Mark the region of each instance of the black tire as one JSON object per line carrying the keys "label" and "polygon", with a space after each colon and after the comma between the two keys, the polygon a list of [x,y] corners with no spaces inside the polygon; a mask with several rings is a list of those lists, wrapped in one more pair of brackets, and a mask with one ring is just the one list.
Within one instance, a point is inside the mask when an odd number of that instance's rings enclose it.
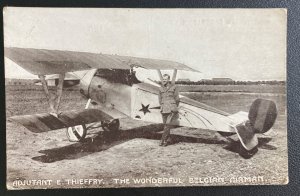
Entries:
{"label": "black tire", "polygon": [[101,125],[103,130],[109,132],[118,132],[120,129],[120,123],[119,119],[114,119],[111,121],[101,121]]}

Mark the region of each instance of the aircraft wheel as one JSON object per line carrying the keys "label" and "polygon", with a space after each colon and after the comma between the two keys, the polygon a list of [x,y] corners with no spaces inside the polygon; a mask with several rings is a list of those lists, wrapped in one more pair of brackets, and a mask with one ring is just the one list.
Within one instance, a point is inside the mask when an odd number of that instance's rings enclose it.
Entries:
{"label": "aircraft wheel", "polygon": [[103,130],[106,131],[116,132],[119,131],[120,125],[120,121],[118,119],[114,119],[110,121],[101,121],[101,125]]}
{"label": "aircraft wheel", "polygon": [[246,159],[248,159],[255,155],[256,154],[258,150],[257,146],[252,149],[253,150],[247,150],[246,147],[245,149],[241,143],[240,142],[239,154],[240,156]]}
{"label": "aircraft wheel", "polygon": [[66,134],[69,140],[69,141],[74,142],[79,142],[84,141],[82,140],[86,137],[87,131],[87,129],[85,125],[83,124],[84,125],[79,125],[71,127],[68,127],[66,131]]}

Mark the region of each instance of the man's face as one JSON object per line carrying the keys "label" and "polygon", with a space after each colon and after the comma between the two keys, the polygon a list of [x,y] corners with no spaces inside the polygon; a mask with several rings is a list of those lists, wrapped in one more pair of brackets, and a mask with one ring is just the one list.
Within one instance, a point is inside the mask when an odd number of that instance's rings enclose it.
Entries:
{"label": "man's face", "polygon": [[163,76],[163,79],[162,84],[164,85],[168,84],[170,79],[169,76],[165,75],[167,76]]}

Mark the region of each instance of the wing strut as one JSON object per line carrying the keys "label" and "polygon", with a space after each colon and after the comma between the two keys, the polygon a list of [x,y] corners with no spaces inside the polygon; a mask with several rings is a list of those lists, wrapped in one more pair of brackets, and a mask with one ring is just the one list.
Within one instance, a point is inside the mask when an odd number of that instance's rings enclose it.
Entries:
{"label": "wing strut", "polygon": [[[173,84],[175,84],[175,82],[177,74],[177,69],[174,69],[171,82]],[[161,71],[158,69],[157,72],[159,76],[161,83],[163,79],[163,77]]]}
{"label": "wing strut", "polygon": [[57,89],[56,95],[55,108],[56,113],[58,112],[61,99],[63,88],[63,84],[65,76],[65,73],[61,74],[59,74],[59,79]]}
{"label": "wing strut", "polygon": [[50,108],[50,113],[51,113],[57,116],[61,99],[63,87],[64,77],[65,79],[65,74],[63,73],[64,74],[59,74],[59,78],[57,87],[56,92],[52,98],[52,96],[50,92],[49,93],[49,88],[45,79],[45,75],[39,75],[39,77],[43,86],[45,94],[49,104]]}
{"label": "wing strut", "polygon": [[175,82],[177,74],[177,69],[174,69],[172,79],[171,83],[172,81],[172,84],[175,84]]}
{"label": "wing strut", "polygon": [[163,79],[161,71],[159,69],[157,70],[159,77],[160,81],[164,80]]}

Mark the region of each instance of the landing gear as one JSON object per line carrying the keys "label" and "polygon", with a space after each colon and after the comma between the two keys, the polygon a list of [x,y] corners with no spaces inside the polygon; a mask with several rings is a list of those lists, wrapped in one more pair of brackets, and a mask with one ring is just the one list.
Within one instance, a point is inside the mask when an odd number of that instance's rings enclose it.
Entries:
{"label": "landing gear", "polygon": [[87,129],[85,125],[76,125],[78,126],[68,127],[66,131],[67,138],[68,136],[69,141],[74,142],[79,142],[83,141],[86,136],[87,132]]}
{"label": "landing gear", "polygon": [[120,123],[118,119],[114,119],[110,121],[101,121],[101,125],[103,130],[109,132],[107,131],[114,132],[118,132],[120,128]]}

